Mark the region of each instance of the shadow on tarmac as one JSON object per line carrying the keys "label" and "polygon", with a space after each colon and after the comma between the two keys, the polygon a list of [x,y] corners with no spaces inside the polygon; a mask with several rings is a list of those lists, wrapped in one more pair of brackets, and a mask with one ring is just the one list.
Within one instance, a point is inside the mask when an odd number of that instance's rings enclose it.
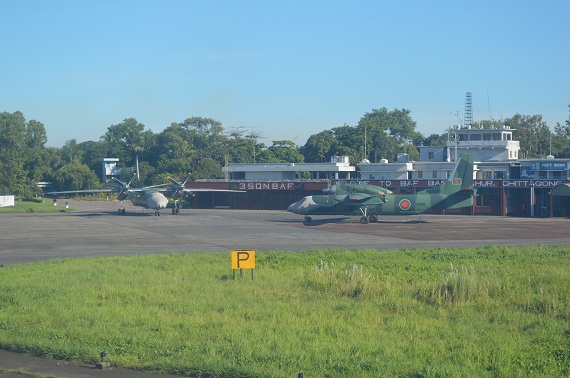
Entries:
{"label": "shadow on tarmac", "polygon": [[[319,219],[315,220],[314,217],[311,222],[307,223],[302,220],[293,219],[283,220],[274,220],[273,222],[277,223],[290,224],[296,224],[303,225],[307,227],[316,227],[329,224],[340,224],[344,223],[349,224],[354,224],[352,223],[360,224],[359,218],[345,217],[340,218],[331,218]],[[380,224],[416,224],[431,223],[423,219],[402,220],[387,220],[381,219],[374,223]],[[367,224],[372,226],[373,223]],[[361,226],[367,226],[366,224]]]}

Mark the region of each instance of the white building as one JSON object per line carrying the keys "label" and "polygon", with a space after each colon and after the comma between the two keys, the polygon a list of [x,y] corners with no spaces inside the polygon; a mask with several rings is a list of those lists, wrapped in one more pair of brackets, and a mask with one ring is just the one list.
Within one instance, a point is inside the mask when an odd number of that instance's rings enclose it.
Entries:
{"label": "white building", "polygon": [[14,201],[15,197],[12,195],[6,195],[4,196],[0,196],[0,207],[10,207],[15,206],[15,202]]}
{"label": "white building", "polygon": [[520,147],[519,141],[513,140],[513,130],[508,126],[502,126],[501,128],[495,129],[482,129],[462,128],[456,127],[450,130],[450,139],[447,143],[447,156],[449,161],[455,161],[457,157],[463,153],[468,153],[474,156],[474,161],[502,161],[517,160],[519,155]]}
{"label": "white building", "polygon": [[308,178],[313,179],[351,179],[351,172],[355,172],[356,168],[350,165],[348,156],[333,156],[330,163],[257,163],[243,164],[231,163],[226,167],[221,168],[229,180],[289,180],[304,179]]}
{"label": "white building", "polygon": [[386,160],[381,160],[380,163],[361,162],[359,165],[360,171],[360,178],[363,180],[421,180],[448,179],[456,163],[441,161],[437,162],[433,161],[423,161],[402,163],[400,162],[390,163]]}

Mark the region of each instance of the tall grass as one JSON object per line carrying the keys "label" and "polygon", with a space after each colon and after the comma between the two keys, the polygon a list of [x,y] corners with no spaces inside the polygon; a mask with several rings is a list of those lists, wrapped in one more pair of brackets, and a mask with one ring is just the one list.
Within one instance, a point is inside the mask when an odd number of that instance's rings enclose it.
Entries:
{"label": "tall grass", "polygon": [[570,310],[570,248],[545,246],[522,248],[490,247],[467,250],[456,249],[414,250],[379,252],[372,250],[316,250],[305,253],[281,252],[258,252],[255,279],[245,273],[243,278],[232,279],[229,254],[209,253],[58,260],[31,265],[5,267],[0,270],[0,347],[46,357],[95,362],[103,349],[112,365],[201,377],[292,377],[302,370],[307,377],[360,377],[381,376],[422,377],[464,376],[567,376],[570,372]]}

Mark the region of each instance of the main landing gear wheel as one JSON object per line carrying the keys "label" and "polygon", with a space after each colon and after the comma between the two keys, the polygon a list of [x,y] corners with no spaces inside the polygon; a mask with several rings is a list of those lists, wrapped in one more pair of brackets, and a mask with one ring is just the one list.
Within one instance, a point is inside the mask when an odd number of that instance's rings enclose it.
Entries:
{"label": "main landing gear wheel", "polygon": [[180,209],[178,205],[178,200],[175,200],[174,203],[174,205],[172,209],[172,214],[174,215],[178,215],[180,211]]}
{"label": "main landing gear wheel", "polygon": [[367,213],[367,207],[363,207],[365,208],[360,208],[360,213],[361,211],[362,216],[360,219],[360,223],[363,224],[367,224],[370,222],[375,222],[377,221],[377,217],[374,215],[370,215],[370,217]]}
{"label": "main landing gear wheel", "polygon": [[378,217],[375,215],[370,215],[369,219],[370,223],[377,223],[378,221]]}
{"label": "main landing gear wheel", "polygon": [[303,224],[306,225],[310,223],[311,223],[312,219],[310,216],[306,216],[305,215]]}
{"label": "main landing gear wheel", "polygon": [[126,213],[126,209],[122,208],[119,208],[118,211],[118,215],[125,215]]}
{"label": "main landing gear wheel", "polygon": [[155,210],[155,216],[160,216],[160,211],[159,210]]}

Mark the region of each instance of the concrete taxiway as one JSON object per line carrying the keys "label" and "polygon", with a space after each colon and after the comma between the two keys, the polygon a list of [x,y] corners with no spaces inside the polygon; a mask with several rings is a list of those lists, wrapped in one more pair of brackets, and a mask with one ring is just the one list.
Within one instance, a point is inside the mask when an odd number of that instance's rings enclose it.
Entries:
{"label": "concrete taxiway", "polygon": [[[258,251],[280,250],[300,252],[315,248],[386,249],[450,247],[469,247],[487,245],[531,245],[542,244],[570,246],[570,218],[520,218],[485,216],[451,216],[433,215],[384,217],[379,223],[363,225],[359,223],[359,217],[315,217],[311,225],[303,226],[302,217],[285,211],[197,210],[183,209],[180,215],[174,216],[166,209],[161,216],[155,216],[153,212],[126,204],[120,205],[128,210],[126,216],[117,215],[118,205],[114,202],[100,202],[60,200],[60,205],[66,202],[77,211],[48,214],[27,213],[23,214],[0,213],[0,265],[28,263],[58,258],[78,258],[82,257],[205,251],[226,252],[237,249],[252,249]],[[152,375],[123,369],[97,370],[92,367],[76,365],[0,351],[0,377],[151,377]]]}
{"label": "concrete taxiway", "polygon": [[379,250],[408,248],[463,247],[487,245],[512,245],[545,244],[570,245],[570,218],[522,218],[487,216],[452,216],[432,215],[383,217],[379,223],[363,225],[359,223],[359,217],[316,217],[307,227],[301,222],[303,217],[284,211],[223,210],[198,210],[184,209],[174,217],[167,208],[160,217],[148,210],[124,204],[128,212],[124,217],[116,214],[117,205],[113,202],[68,201],[70,206],[78,211],[47,214],[0,214],[0,264],[6,265],[60,258],[179,252],[211,251],[226,252],[237,249],[303,251],[314,248],[335,248],[342,247],[352,249],[371,248]]}

